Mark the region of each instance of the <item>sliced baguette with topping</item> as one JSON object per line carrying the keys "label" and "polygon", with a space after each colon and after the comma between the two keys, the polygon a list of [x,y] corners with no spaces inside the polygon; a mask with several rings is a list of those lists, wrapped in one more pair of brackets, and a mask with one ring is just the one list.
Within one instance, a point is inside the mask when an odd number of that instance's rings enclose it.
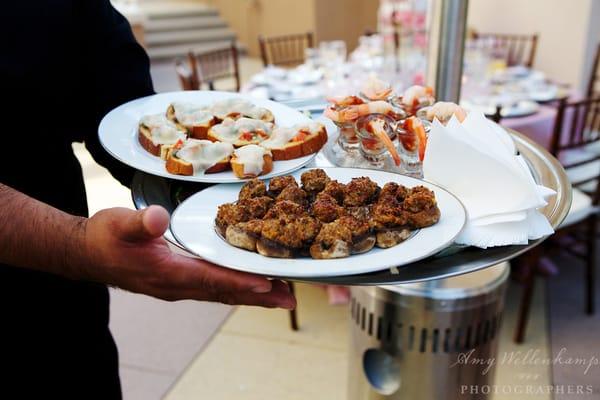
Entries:
{"label": "sliced baguette with topping", "polygon": [[208,130],[208,140],[231,143],[236,147],[240,147],[251,144],[257,144],[269,138],[273,130],[273,124],[264,122],[260,120],[243,117],[236,120],[229,118],[225,119],[222,123],[215,125]]}
{"label": "sliced baguette with topping", "polygon": [[179,141],[186,139],[185,131],[178,128],[176,124],[166,118],[164,114],[145,115],[140,121],[138,127],[138,140],[141,146],[152,155],[159,157],[164,160],[167,156],[169,150]]}
{"label": "sliced baguette with topping", "polygon": [[260,143],[260,145],[270,150],[275,161],[296,159],[319,151],[324,146],[327,141],[327,133],[325,127],[321,124],[313,122],[312,123],[296,125],[292,127],[279,127],[274,129],[270,138]]}
{"label": "sliced baguette with topping", "polygon": [[271,153],[269,150],[257,145],[248,145],[236,149],[233,154],[230,161],[231,167],[235,175],[239,178],[251,178],[266,174],[272,171],[273,167],[273,161]]}
{"label": "sliced baguette with topping", "polygon": [[244,99],[236,98],[232,98],[215,102],[210,108],[210,110],[217,119],[222,121],[228,118],[234,119],[238,119],[243,117],[260,120],[264,122],[274,123],[274,116],[271,111],[265,108],[257,106]]}
{"label": "sliced baguette with topping", "polygon": [[189,139],[184,142],[180,142],[169,151],[166,161],[166,170],[173,174],[190,176],[199,173],[215,173],[227,170],[230,166],[230,159],[233,152],[233,146],[228,143],[216,143],[206,140]]}
{"label": "sliced baguette with topping", "polygon": [[207,135],[210,128],[218,122],[218,119],[207,109],[191,103],[184,103],[176,102],[171,104],[170,104],[167,110],[167,118],[175,123],[181,128],[186,130],[189,136],[195,139],[207,139]]}

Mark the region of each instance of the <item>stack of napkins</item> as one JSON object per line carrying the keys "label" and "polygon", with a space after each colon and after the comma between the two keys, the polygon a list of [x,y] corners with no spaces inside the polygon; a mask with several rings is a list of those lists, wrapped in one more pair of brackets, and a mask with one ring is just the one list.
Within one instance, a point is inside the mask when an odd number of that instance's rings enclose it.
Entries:
{"label": "stack of napkins", "polygon": [[445,126],[435,119],[430,132],[423,167],[425,179],[443,186],[460,199],[466,208],[468,221],[463,231],[456,240],[457,244],[471,245],[483,248],[515,244],[527,244],[529,240],[534,240],[553,233],[553,229],[546,218],[538,209],[547,205],[545,198],[555,194],[553,190],[536,184],[522,156],[518,155],[513,141],[506,131],[486,118],[482,113],[471,112],[461,124],[454,116]]}

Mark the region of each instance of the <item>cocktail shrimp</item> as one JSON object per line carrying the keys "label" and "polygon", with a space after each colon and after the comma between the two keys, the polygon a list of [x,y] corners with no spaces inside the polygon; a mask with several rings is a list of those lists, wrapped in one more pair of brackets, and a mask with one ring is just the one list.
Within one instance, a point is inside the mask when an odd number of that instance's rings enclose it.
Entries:
{"label": "cocktail shrimp", "polygon": [[376,119],[369,122],[369,129],[376,137],[380,139],[389,152],[393,159],[396,166],[400,166],[401,160],[396,148],[392,141],[389,137],[385,128],[385,121],[381,119]]}
{"label": "cocktail shrimp", "polygon": [[343,96],[331,97],[327,98],[328,101],[334,104],[338,108],[351,106],[352,105],[358,105],[366,103],[360,98],[356,96],[350,95],[348,96]]}
{"label": "cocktail shrimp", "polygon": [[402,103],[406,106],[411,108],[419,106],[423,102],[431,104],[435,101],[434,98],[434,91],[432,87],[415,85],[410,87],[405,90],[402,96]]}
{"label": "cocktail shrimp", "polygon": [[372,101],[381,100],[385,100],[391,95],[393,90],[390,84],[375,77],[371,77],[365,84],[362,89],[362,94],[367,98]]}
{"label": "cocktail shrimp", "polygon": [[393,107],[388,102],[382,101],[373,101],[366,103],[357,105],[353,105],[337,110],[331,107],[325,109],[324,115],[332,120],[336,122],[350,122],[355,120],[360,116],[379,113],[380,114],[388,114],[394,111]]}
{"label": "cocktail shrimp", "polygon": [[449,121],[454,114],[460,122],[463,122],[467,115],[465,110],[457,104],[450,102],[437,102],[432,106],[427,109],[426,116],[427,120],[432,121],[436,118],[445,125]]}

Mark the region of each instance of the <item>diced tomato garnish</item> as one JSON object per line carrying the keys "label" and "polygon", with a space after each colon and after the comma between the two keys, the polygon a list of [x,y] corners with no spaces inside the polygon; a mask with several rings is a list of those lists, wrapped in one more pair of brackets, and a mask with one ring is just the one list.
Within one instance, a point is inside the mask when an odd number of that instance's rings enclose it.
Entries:
{"label": "diced tomato garnish", "polygon": [[182,147],[184,142],[182,141],[184,140],[180,139],[175,143],[174,147],[177,149],[181,148]]}
{"label": "diced tomato garnish", "polygon": [[240,139],[246,141],[250,141],[252,140],[254,135],[250,132],[245,132],[240,135]]}
{"label": "diced tomato garnish", "polygon": [[299,131],[297,135],[291,140],[295,142],[300,142],[305,140],[309,135],[310,134],[304,131]]}

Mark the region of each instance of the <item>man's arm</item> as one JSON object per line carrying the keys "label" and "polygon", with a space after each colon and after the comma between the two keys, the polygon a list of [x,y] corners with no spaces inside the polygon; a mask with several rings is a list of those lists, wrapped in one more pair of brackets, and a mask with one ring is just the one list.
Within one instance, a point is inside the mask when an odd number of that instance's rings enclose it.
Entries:
{"label": "man's arm", "polygon": [[74,260],[81,258],[82,245],[85,241],[85,229],[86,219],[68,214],[25,195],[7,186],[0,184],[0,240],[0,262],[14,266],[25,267],[46,271],[72,278],[78,278],[82,274],[75,266],[80,264]]}
{"label": "man's arm", "polygon": [[153,206],[143,211],[134,211],[122,208],[109,209],[101,211],[89,219],[70,215],[36,200],[0,183],[0,263],[58,274],[67,278],[100,282],[167,300],[191,299],[222,302],[228,304],[242,304],[289,308],[295,307],[295,300],[284,283],[220,267],[204,261],[175,254],[169,248],[162,236],[169,224],[169,216],[163,208]]}

